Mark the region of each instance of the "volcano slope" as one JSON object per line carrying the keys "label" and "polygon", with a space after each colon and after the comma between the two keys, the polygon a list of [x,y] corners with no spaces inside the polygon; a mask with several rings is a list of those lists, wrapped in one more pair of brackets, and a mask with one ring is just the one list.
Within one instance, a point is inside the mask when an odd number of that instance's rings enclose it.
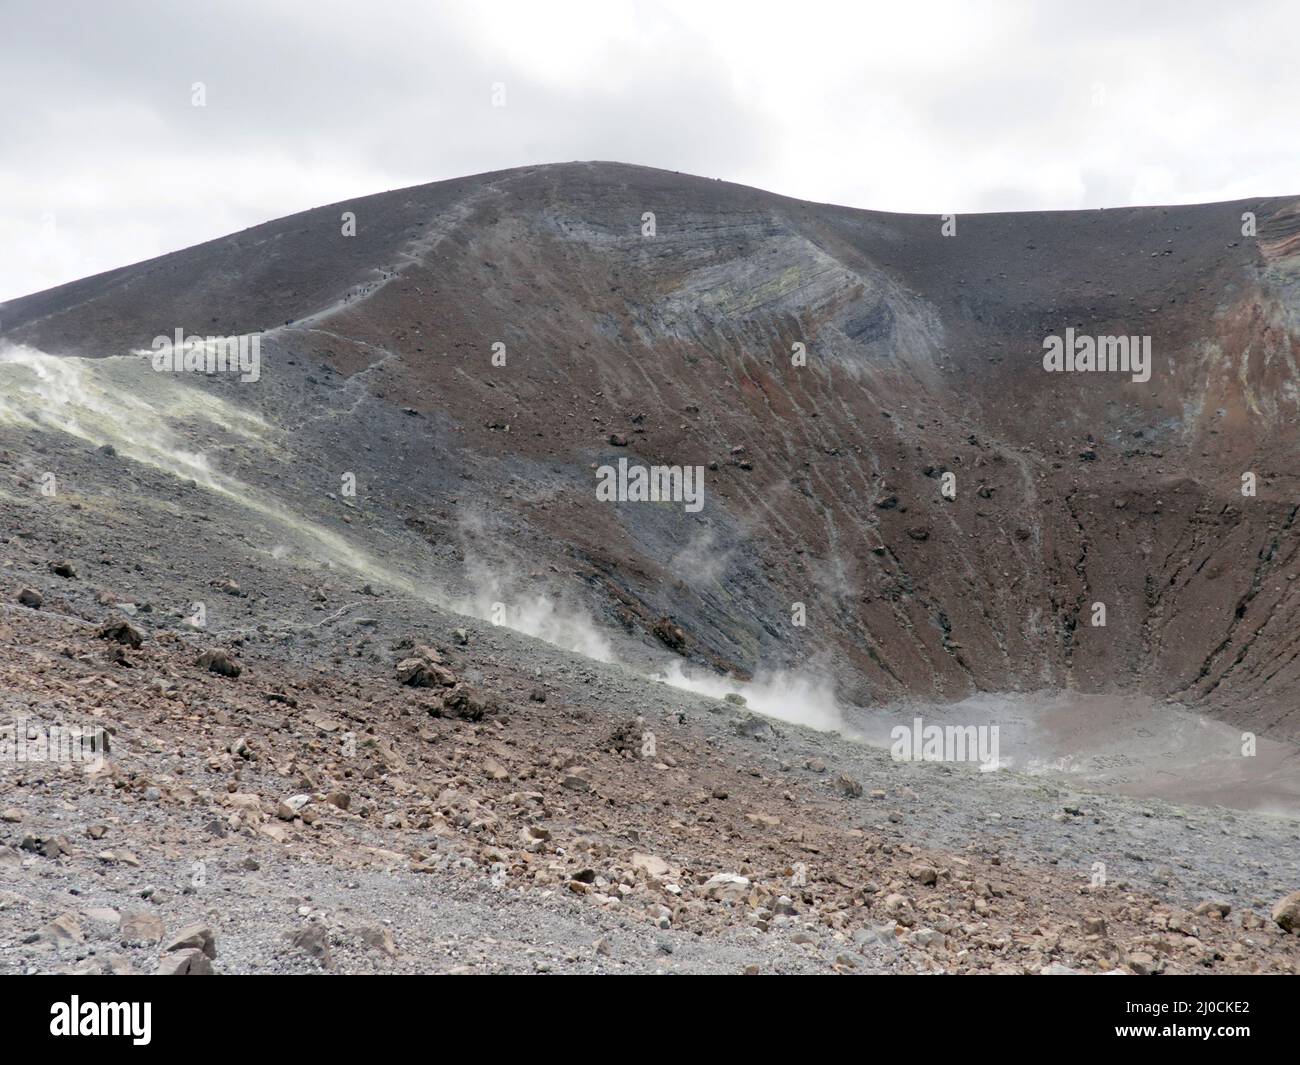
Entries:
{"label": "volcano slope", "polygon": [[[332,968],[872,971],[1296,971],[1295,902],[1274,904],[1300,886],[1297,537],[1297,200],[943,219],[813,205],[702,178],[603,162],[527,168],[393,192],[314,210],[0,307],[0,507],[5,515],[4,712],[18,720],[98,722],[113,734],[107,763],[7,765],[0,968],[203,968],[168,937],[185,922],[206,921],[222,939],[222,971]],[[1028,716],[1055,739],[1052,763],[1085,749],[1112,789],[1027,756],[992,774],[960,764],[901,763],[845,734],[871,735],[888,709],[993,726]],[[150,344],[175,332],[258,338],[257,376],[156,372]],[[1150,374],[1044,371],[1044,338],[1077,335],[1150,337]],[[600,467],[702,467],[703,504],[599,499]],[[238,677],[199,666],[199,652],[222,649],[242,662]],[[1174,734],[1198,737],[1175,772],[1159,760]],[[1179,788],[1210,758],[1225,787]]]}

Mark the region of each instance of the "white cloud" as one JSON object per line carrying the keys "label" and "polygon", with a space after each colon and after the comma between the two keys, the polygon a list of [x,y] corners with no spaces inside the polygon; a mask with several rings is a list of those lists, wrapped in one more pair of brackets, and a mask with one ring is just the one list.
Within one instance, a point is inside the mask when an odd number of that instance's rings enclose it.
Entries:
{"label": "white cloud", "polygon": [[[794,196],[870,208],[928,212],[1115,206],[1141,202],[1188,202],[1291,193],[1299,150],[1288,121],[1300,81],[1284,32],[1290,16],[1282,0],[1134,4],[1105,0],[1082,7],[956,2],[889,3],[587,0],[550,6],[512,0],[354,4],[338,0],[231,0],[217,8],[128,0],[113,4],[11,0],[6,9],[7,58],[0,72],[0,219],[8,252],[0,261],[0,297],[11,297],[138,260],[311,206],[414,183],[525,164],[583,159],[617,159],[739,181]],[[506,82],[508,107],[490,107],[491,84]],[[192,82],[207,86],[208,107],[190,107]]]}

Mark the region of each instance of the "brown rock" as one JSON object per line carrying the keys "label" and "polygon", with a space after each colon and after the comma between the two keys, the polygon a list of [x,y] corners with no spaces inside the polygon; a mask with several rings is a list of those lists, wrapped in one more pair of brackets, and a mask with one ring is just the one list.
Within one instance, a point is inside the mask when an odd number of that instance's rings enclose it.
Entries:
{"label": "brown rock", "polygon": [[64,913],[41,928],[37,934],[40,940],[58,945],[69,945],[80,944],[84,942],[84,935],[76,918],[72,913]]}
{"label": "brown rock", "polygon": [[847,775],[841,774],[836,781],[836,788],[845,796],[851,798],[856,798],[860,797],[865,793],[861,783]]}
{"label": "brown rock", "polygon": [[165,931],[162,920],[154,914],[144,911],[124,913],[121,918],[119,941],[124,945],[156,945],[162,938]]}
{"label": "brown rock", "polygon": [[214,970],[208,956],[198,949],[186,949],[173,953],[166,954],[159,960],[158,975],[214,975]]}
{"label": "brown rock", "polygon": [[457,677],[450,669],[425,655],[405,659],[398,663],[397,672],[400,683],[415,687],[453,687],[457,682]]}
{"label": "brown rock", "polygon": [[684,631],[669,618],[665,616],[657,620],[652,627],[653,634],[663,643],[672,650],[680,652],[684,650],[686,645],[686,636]]}
{"label": "brown rock", "polygon": [[182,928],[163,945],[163,953],[171,953],[189,950],[198,950],[209,958],[216,959],[215,934],[209,927],[201,924],[192,924]]}
{"label": "brown rock", "polygon": [[215,648],[206,650],[202,653],[196,663],[199,667],[218,674],[232,678],[238,678],[242,671],[242,667],[226,650]]}
{"label": "brown rock", "polygon": [[933,885],[937,883],[938,875],[938,871],[932,866],[922,863],[915,863],[909,867],[908,872],[909,877],[917,881],[923,885]]}
{"label": "brown rock", "polygon": [[1277,925],[1289,933],[1300,935],[1300,891],[1290,893],[1275,904],[1271,912],[1272,918]]}
{"label": "brown rock", "polygon": [[144,637],[140,631],[123,619],[115,619],[101,626],[96,633],[97,638],[113,641],[133,648],[138,648],[142,645]]}
{"label": "brown rock", "polygon": [[436,716],[451,717],[469,721],[477,721],[498,708],[496,701],[483,696],[468,685],[459,684],[444,695],[441,706],[430,711]]}
{"label": "brown rock", "polygon": [[1124,963],[1132,972],[1138,975],[1150,975],[1158,972],[1162,966],[1153,956],[1144,952],[1136,952],[1127,956]]}
{"label": "brown rock", "polygon": [[631,864],[634,869],[639,869],[651,876],[658,878],[668,875],[669,867],[668,862],[657,856],[639,853],[634,853],[631,860]]}

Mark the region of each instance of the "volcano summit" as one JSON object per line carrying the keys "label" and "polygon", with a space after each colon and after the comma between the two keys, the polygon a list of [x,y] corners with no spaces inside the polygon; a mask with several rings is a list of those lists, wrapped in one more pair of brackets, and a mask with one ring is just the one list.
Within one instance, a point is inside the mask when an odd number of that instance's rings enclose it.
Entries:
{"label": "volcano summit", "polygon": [[[341,202],[10,302],[0,313],[0,487],[7,605],[0,616],[5,714],[53,704],[112,724],[113,755],[101,773],[0,777],[44,879],[30,908],[50,908],[62,883],[100,861],[100,909],[121,907],[140,878],[162,885],[167,926],[199,919],[214,882],[249,904],[222,926],[233,970],[442,968],[449,935],[469,935],[471,967],[530,969],[536,962],[733,972],[759,962],[787,971],[1041,971],[1045,968],[1296,971],[1300,949],[1273,908],[1300,886],[1300,485],[1295,464],[1300,403],[1300,199],[945,218],[851,210],[641,166],[576,163],[501,171]],[[919,719],[945,730],[991,729],[999,751],[988,765],[889,757],[889,729]],[[137,353],[197,331],[256,344],[254,371],[164,373]],[[0,937],[0,966],[61,965],[59,932],[21,946],[22,926]],[[111,861],[48,817],[59,798],[109,832]],[[124,966],[179,965],[157,938],[122,955]],[[278,909],[308,893],[304,928],[285,928]],[[654,944],[663,934],[693,945],[672,960]],[[362,921],[352,901],[393,924]]]}

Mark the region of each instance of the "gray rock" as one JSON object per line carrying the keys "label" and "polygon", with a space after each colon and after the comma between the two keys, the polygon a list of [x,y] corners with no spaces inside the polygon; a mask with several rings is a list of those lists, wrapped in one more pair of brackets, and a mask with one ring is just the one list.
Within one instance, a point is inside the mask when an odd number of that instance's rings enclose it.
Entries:
{"label": "gray rock", "polygon": [[333,960],[325,928],[318,923],[310,923],[287,935],[291,946],[321,963],[324,968],[332,967]]}
{"label": "gray rock", "polygon": [[165,954],[193,949],[200,951],[209,958],[216,958],[215,934],[210,927],[200,924],[192,924],[182,928],[165,942],[162,949]]}
{"label": "gray rock", "polygon": [[159,959],[158,975],[214,975],[214,969],[209,958],[201,949],[186,949],[173,953],[165,954]]}
{"label": "gray rock", "polygon": [[123,913],[120,923],[120,942],[124,945],[155,945],[160,941],[165,933],[163,922],[156,914],[145,911]]}
{"label": "gray rock", "polygon": [[76,916],[71,913],[64,913],[39,929],[36,935],[39,941],[53,944],[57,946],[67,946],[80,944],[84,942],[84,935]]}

